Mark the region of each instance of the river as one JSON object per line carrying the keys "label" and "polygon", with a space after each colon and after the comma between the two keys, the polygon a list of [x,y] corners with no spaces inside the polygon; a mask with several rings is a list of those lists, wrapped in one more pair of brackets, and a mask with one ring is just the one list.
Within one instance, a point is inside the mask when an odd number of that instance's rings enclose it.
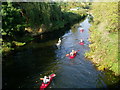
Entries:
{"label": "river", "polygon": [[[1,86],[4,88],[39,88],[40,84],[43,82],[38,79],[45,75],[49,75],[50,73],[54,73],[57,75],[56,76],[53,80],[53,81],[48,88],[98,88],[102,87],[106,88],[109,87],[114,84],[118,81],[118,78],[113,75],[112,75],[110,71],[102,72],[104,71],[98,71],[91,61],[85,58],[84,54],[89,51],[89,47],[87,46],[91,43],[88,41],[89,35],[89,29],[91,25],[87,17],[85,20],[76,24],[72,26],[70,30],[66,31],[66,33],[58,38],[54,39],[51,40],[51,39],[44,42],[39,42],[38,38],[36,42],[30,42],[25,48],[20,51],[17,52],[12,55],[8,56],[7,58],[3,59],[2,72],[3,85]],[[74,59],[70,59],[67,57],[65,55],[71,52],[72,49],[76,50],[80,50],[77,55]],[[85,45],[83,46],[78,44],[81,38],[85,40]],[[80,28],[84,28],[84,32],[82,33],[80,32]],[[56,44],[60,38],[61,42],[58,46]]]}

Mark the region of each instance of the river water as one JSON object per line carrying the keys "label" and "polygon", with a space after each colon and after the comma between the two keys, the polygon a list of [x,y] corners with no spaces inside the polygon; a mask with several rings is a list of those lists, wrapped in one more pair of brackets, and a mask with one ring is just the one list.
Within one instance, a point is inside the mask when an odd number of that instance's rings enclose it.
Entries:
{"label": "river water", "polygon": [[[89,36],[89,29],[91,25],[90,24],[88,18],[85,19],[85,20],[76,24],[72,26],[70,30],[66,31],[66,33],[58,38],[50,40],[48,40],[44,42],[39,42],[39,39],[37,39],[37,42],[31,42],[27,45],[26,45],[24,49],[13,54],[4,59],[3,60],[3,66],[2,64],[3,70],[2,74],[3,80],[3,88],[39,88],[40,84],[43,82],[38,79],[46,75],[48,75],[55,72],[56,76],[48,88],[98,88],[102,87],[106,88],[111,86],[112,85],[114,86],[117,81],[118,83],[118,78],[112,75],[111,72],[106,72],[98,71],[92,63],[91,61],[85,58],[84,54],[89,51],[89,49],[88,45],[90,44],[88,40]],[[72,49],[76,50],[80,50],[77,55],[74,59],[70,59],[67,57],[65,55],[71,52]],[[78,44],[81,38],[85,41],[85,45],[83,46]],[[82,33],[80,32],[80,28],[84,28],[84,32]],[[60,38],[61,43],[58,46],[57,43]]]}

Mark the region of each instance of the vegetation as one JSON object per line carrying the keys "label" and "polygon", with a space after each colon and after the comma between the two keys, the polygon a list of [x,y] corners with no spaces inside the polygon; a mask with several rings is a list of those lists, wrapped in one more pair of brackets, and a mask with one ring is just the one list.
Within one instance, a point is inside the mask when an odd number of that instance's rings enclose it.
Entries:
{"label": "vegetation", "polygon": [[116,2],[103,2],[105,3],[99,2],[95,2],[92,4],[92,8],[91,13],[93,14],[94,18],[94,22],[92,23],[92,27],[90,29],[90,37],[89,41],[92,43],[88,46],[91,48],[91,51],[87,53],[86,52],[86,57],[90,58],[98,67],[99,70],[106,70],[104,69],[112,70],[115,74],[116,75],[120,75],[119,69],[118,67],[118,63],[120,63],[120,59],[118,57],[118,3]]}
{"label": "vegetation", "polygon": [[15,4],[13,4],[10,2],[6,3],[5,1],[3,4],[2,2],[2,11],[1,9],[2,17],[2,26],[3,24],[2,29],[2,35],[9,36],[10,36],[10,37],[15,39],[16,36],[20,36],[23,35],[23,31],[25,27],[25,17],[21,15],[23,14],[20,13],[21,9]]}
{"label": "vegetation", "polygon": [[[74,22],[75,22],[79,20],[87,15],[85,11],[83,9],[79,11],[81,13],[73,12],[66,12],[68,11],[67,8],[69,7],[64,7],[65,5],[64,3],[48,2],[26,2],[28,3],[22,2],[2,2],[2,11],[1,9],[2,17],[3,17],[2,20],[3,23],[1,31],[2,33],[3,38],[2,41],[2,51],[5,52],[9,52],[10,50],[14,50],[15,47],[19,47],[24,45],[28,42],[32,40],[34,40],[33,36],[41,34],[45,32],[50,32],[55,30],[59,30],[59,29],[64,27],[68,24],[70,25]],[[61,8],[63,9],[63,8],[67,11],[62,11]],[[75,5],[72,6],[73,2],[71,5],[71,8]],[[87,6],[81,6],[85,8]],[[77,3],[74,4],[77,5]]]}

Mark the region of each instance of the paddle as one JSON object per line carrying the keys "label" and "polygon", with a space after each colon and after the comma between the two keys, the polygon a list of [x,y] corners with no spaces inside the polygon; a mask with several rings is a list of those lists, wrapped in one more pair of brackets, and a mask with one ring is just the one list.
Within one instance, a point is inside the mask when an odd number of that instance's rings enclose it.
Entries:
{"label": "paddle", "polygon": [[[57,75],[55,74],[51,77],[55,77]],[[43,80],[45,78],[40,78],[40,80]],[[47,76],[47,78],[48,78],[48,77]]]}
{"label": "paddle", "polygon": [[67,58],[69,55],[70,54],[66,54]]}
{"label": "paddle", "polygon": [[40,80],[43,80],[45,78],[40,78]]}
{"label": "paddle", "polygon": [[[66,54],[67,58],[70,54]],[[80,51],[81,50],[77,50],[76,52]]]}

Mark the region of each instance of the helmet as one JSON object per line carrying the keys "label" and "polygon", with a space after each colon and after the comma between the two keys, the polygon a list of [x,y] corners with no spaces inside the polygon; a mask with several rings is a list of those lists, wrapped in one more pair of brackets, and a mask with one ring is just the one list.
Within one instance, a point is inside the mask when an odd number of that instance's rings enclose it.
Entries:
{"label": "helmet", "polygon": [[47,76],[44,76],[44,78],[47,78]]}
{"label": "helmet", "polygon": [[74,52],[74,50],[71,51]]}

